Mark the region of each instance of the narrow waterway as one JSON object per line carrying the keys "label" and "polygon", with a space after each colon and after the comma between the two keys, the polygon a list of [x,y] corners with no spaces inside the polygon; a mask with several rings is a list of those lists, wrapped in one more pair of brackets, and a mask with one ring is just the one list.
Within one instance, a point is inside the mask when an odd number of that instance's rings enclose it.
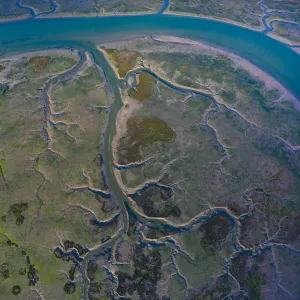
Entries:
{"label": "narrow waterway", "polygon": [[163,14],[168,8],[170,4],[170,0],[163,0],[163,2],[160,8],[157,13],[158,14]]}
{"label": "narrow waterway", "polygon": [[50,6],[51,4],[51,9],[48,11],[43,11],[39,13],[36,14],[34,9],[32,7],[22,4],[22,0],[17,0],[16,5],[18,7],[25,10],[29,11],[30,14],[32,18],[44,15],[49,15],[55,12],[57,8],[57,4],[52,0],[49,0]]}

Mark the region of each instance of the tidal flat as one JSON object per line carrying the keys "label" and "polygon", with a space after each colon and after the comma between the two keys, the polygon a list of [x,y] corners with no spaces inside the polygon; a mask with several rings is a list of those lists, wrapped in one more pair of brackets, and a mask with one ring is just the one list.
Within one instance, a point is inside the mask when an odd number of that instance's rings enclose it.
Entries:
{"label": "tidal flat", "polygon": [[[115,173],[119,183],[130,199],[129,206],[142,220],[163,220],[167,226],[163,229],[153,229],[151,223],[139,229],[143,243],[157,247],[168,244],[172,245],[171,258],[177,274],[169,278],[167,295],[172,295],[175,278],[180,297],[191,299],[206,299],[224,297],[229,294],[235,297],[256,297],[264,299],[271,288],[273,297],[281,297],[283,292],[273,281],[278,275],[273,267],[276,257],[269,249],[288,249],[290,254],[300,246],[293,238],[298,230],[296,223],[299,212],[298,196],[299,192],[299,130],[298,125],[300,114],[295,97],[268,75],[241,58],[226,52],[176,39],[154,37],[110,44],[104,47],[139,53],[138,63],[126,74],[122,92],[123,106],[117,117],[117,131],[113,144],[115,163]],[[117,273],[119,282],[117,293],[121,295],[135,295],[135,274],[131,269]],[[163,139],[152,139],[153,134],[163,135],[164,130],[152,125],[150,131],[140,124],[144,120],[159,120],[175,133],[173,140]],[[140,78],[144,73],[153,78],[150,84],[140,86]],[[155,143],[140,144],[134,137],[140,135]],[[224,272],[228,261],[230,266],[230,273]],[[142,87],[143,98],[136,97]],[[287,230],[291,224],[296,227]],[[285,238],[282,232],[289,232]],[[243,272],[243,264],[248,266]],[[297,291],[293,289],[292,294],[296,295]],[[207,277],[215,279],[209,282]],[[123,243],[128,243],[127,237]]]}
{"label": "tidal flat", "polygon": [[[48,295],[49,299],[81,299],[82,291],[79,278],[80,270],[76,257],[80,260],[89,250],[108,240],[117,231],[118,221],[118,211],[109,196],[102,176],[101,143],[100,136],[105,127],[109,98],[103,74],[87,52],[50,51],[25,54],[2,60],[1,80],[5,82],[9,88],[0,98],[1,129],[1,152],[0,157],[1,165],[1,264],[1,295],[8,300],[16,294]],[[36,293],[31,287],[37,287]]]}
{"label": "tidal flat", "polygon": [[[1,129],[0,186],[4,193],[1,244],[3,256],[0,270],[2,294],[8,299],[28,295],[56,299],[116,299],[120,298],[155,299],[268,298],[283,299],[289,295],[296,300],[298,296],[298,275],[299,229],[299,114],[296,97],[275,80],[244,59],[230,53],[184,39],[153,35],[146,38],[102,45],[101,52],[88,43],[59,52],[45,51],[4,58],[1,62],[1,82],[6,88],[0,97]],[[82,50],[86,45],[92,52]]]}

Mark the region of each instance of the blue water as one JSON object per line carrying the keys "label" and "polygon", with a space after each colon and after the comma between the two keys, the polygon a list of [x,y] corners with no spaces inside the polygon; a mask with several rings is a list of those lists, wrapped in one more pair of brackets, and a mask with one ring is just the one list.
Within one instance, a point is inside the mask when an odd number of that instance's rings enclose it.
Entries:
{"label": "blue water", "polygon": [[28,10],[32,17],[36,17],[44,15],[49,15],[56,11],[57,7],[57,5],[53,0],[49,0],[49,1],[51,4],[51,10],[43,12],[36,14],[34,10],[32,8],[22,4],[21,1],[22,0],[17,0],[16,2],[16,6],[22,9]]}
{"label": "blue water", "polygon": [[169,6],[170,2],[170,0],[163,0],[162,6],[161,7],[157,13],[158,15],[159,13],[159,15],[164,13],[166,11]]}
{"label": "blue water", "polygon": [[16,2],[16,6],[22,9],[28,10],[28,11],[34,18],[35,14],[34,10],[30,7],[25,6],[21,4],[21,0],[17,0]]}
{"label": "blue water", "polygon": [[180,16],[162,15],[149,15],[145,16],[128,16],[89,18],[33,19],[0,24],[0,47],[7,53],[21,52],[41,48],[63,46],[86,47],[103,42],[126,38],[130,36],[141,36],[147,34],[170,34],[207,42],[233,52],[249,60],[270,74],[292,92],[300,100],[300,56],[285,45],[259,32],[252,31],[244,28],[222,22],[204,19]]}

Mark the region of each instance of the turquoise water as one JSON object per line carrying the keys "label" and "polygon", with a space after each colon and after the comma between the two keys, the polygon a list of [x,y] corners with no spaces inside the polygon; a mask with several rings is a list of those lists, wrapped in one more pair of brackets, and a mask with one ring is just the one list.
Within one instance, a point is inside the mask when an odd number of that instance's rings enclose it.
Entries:
{"label": "turquoise water", "polygon": [[285,45],[260,33],[237,26],[216,21],[182,16],[158,15],[148,15],[146,16],[134,16],[87,18],[38,19],[34,19],[0,24],[0,48],[8,53],[19,52],[40,48],[60,46],[79,46],[86,47],[90,44],[111,41],[128,36],[149,34],[154,33],[172,34],[206,42],[229,50],[249,60],[270,74],[292,92],[300,100],[300,56]]}

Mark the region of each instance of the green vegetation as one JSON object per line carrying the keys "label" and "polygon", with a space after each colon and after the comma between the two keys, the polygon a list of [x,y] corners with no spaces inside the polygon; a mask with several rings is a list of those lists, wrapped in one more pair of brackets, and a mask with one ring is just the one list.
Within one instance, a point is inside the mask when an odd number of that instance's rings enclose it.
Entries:
{"label": "green vegetation", "polygon": [[278,90],[274,89],[265,89],[265,84],[252,76],[248,71],[242,68],[230,59],[222,59],[217,55],[216,57],[205,54],[201,54],[174,52],[167,52],[171,48],[166,46],[166,52],[146,52],[140,51],[144,61],[156,66],[161,66],[162,75],[179,84],[195,88],[199,88],[203,85],[209,85],[216,94],[231,108],[234,104],[234,109],[239,112],[242,116],[246,116],[249,121],[258,125],[271,134],[279,136],[293,145],[300,145],[300,130],[298,124],[300,114],[289,101],[289,96],[284,97],[279,101],[282,96]]}
{"label": "green vegetation", "polygon": [[51,11],[52,7],[52,3],[47,1],[31,0],[23,0],[21,1],[22,5],[29,6],[33,8],[36,14],[40,13],[45,12]]}
{"label": "green vegetation", "polygon": [[[278,36],[293,42],[296,43],[300,43],[300,29],[299,27],[300,19],[299,19],[297,24],[294,24],[274,22],[272,24],[274,28],[275,29],[271,32],[276,36]],[[289,17],[288,15],[288,19],[289,19],[292,14]]]}
{"label": "green vegetation", "polygon": [[232,226],[229,220],[225,217],[220,215],[214,218],[210,221],[204,224],[200,227],[200,231],[203,235],[201,239],[201,245],[206,253],[208,254],[206,255],[215,255],[222,247],[226,239],[232,228]]}
{"label": "green vegetation", "polygon": [[139,74],[138,77],[139,82],[135,89],[130,89],[128,93],[129,96],[135,99],[140,101],[144,101],[148,99],[151,95],[151,94],[155,80],[155,78],[150,74],[146,72],[143,72]]}
{"label": "green vegetation", "polygon": [[[86,255],[87,248],[96,246],[109,239],[116,232],[118,220],[105,226],[98,225],[94,220],[109,219],[116,211],[114,206],[107,204],[105,199],[88,191],[88,186],[97,189],[104,187],[101,171],[101,160],[97,159],[100,152],[100,138],[106,116],[105,107],[107,103],[106,87],[98,87],[103,81],[95,66],[84,64],[77,74],[67,80],[58,81],[52,89],[47,91],[50,101],[41,98],[40,89],[44,88],[45,82],[70,69],[78,60],[78,55],[67,52],[61,55],[50,51],[42,56],[24,57],[6,61],[4,79],[11,88],[1,97],[0,116],[0,167],[1,210],[0,231],[7,236],[1,236],[0,245],[0,264],[8,263],[2,267],[0,298],[7,299],[14,297],[13,293],[21,293],[17,296],[32,298],[31,287],[38,286],[40,293],[51,295],[56,299],[82,299],[82,287],[76,284],[79,277],[78,268],[73,268],[75,258],[65,257],[59,258],[46,249],[61,247],[60,237],[65,251],[70,251],[69,247],[76,247],[82,256]],[[70,279],[66,281],[65,274],[69,274]],[[76,191],[76,187],[87,187],[80,190]],[[62,114],[51,114],[51,112],[62,112]]]}
{"label": "green vegetation", "polygon": [[266,280],[262,274],[258,273],[257,273],[248,277],[247,281],[246,282],[246,287],[249,291],[249,292],[251,299],[256,300],[260,300],[261,298],[261,287],[265,285],[266,285]]}
{"label": "green vegetation", "polygon": [[159,142],[164,143],[170,143],[174,142],[176,137],[176,133],[163,121],[156,118],[150,119],[145,118],[141,117],[134,117],[127,120],[127,129],[129,133],[130,137],[129,143],[131,144],[136,143],[145,145]]}
{"label": "green vegetation", "polygon": [[262,14],[260,7],[258,2],[254,0],[247,1],[243,0],[234,0],[229,2],[225,0],[217,1],[219,0],[199,0],[189,1],[179,0],[175,0],[171,2],[170,11],[175,12],[182,12],[194,14],[211,17],[221,18],[235,21],[249,25],[259,26],[261,22],[260,14]]}
{"label": "green vegetation", "polygon": [[70,282],[66,283],[64,286],[64,290],[66,294],[72,294],[74,293],[76,289],[76,285],[74,283]]}
{"label": "green vegetation", "polygon": [[15,285],[12,289],[12,293],[15,295],[16,295],[20,294],[22,290],[20,286],[19,285]]}
{"label": "green vegetation", "polygon": [[143,191],[132,197],[134,199],[138,206],[142,208],[145,215],[151,217],[167,217],[171,216],[175,217],[179,217],[181,213],[180,208],[172,203],[172,197],[173,193],[171,188],[165,188],[165,189],[153,186],[154,187],[150,187]]}
{"label": "green vegetation", "polygon": [[[125,105],[119,115],[114,153],[116,163],[127,165],[115,168],[130,197],[126,205],[138,214],[132,214],[128,208],[129,230],[120,237],[124,217],[102,175],[103,158],[101,153],[110,95],[98,68],[89,60],[72,69],[77,60],[70,56],[51,55],[19,58],[5,62],[4,82],[10,87],[1,98],[0,115],[0,188],[1,192],[0,247],[0,297],[6,299],[18,295],[32,300],[34,292],[57,299],[80,300],[83,294],[82,261],[90,253],[108,241],[109,247],[88,258],[86,271],[90,281],[88,293],[91,299],[137,298],[142,299],[224,299],[230,295],[234,299],[262,299],[266,298],[285,299],[274,284],[280,282],[295,295],[299,292],[299,235],[300,155],[292,149],[299,141],[299,113],[290,102],[281,99],[280,91],[266,89],[265,85],[229,58],[198,53],[182,53],[160,46],[159,51],[145,51],[141,48],[138,53],[161,75],[179,84],[197,88],[209,84],[216,99],[188,92],[182,93],[163,84],[147,72],[140,72],[136,89],[130,89],[124,99]],[[157,219],[145,220],[138,213]],[[161,226],[160,221],[169,222],[172,226]],[[282,138],[293,145],[288,148]]]}
{"label": "green vegetation", "polygon": [[1,0],[0,13],[0,18],[3,19],[19,18],[30,17],[30,13],[28,11],[21,8],[17,7],[16,3],[17,2]]}
{"label": "green vegetation", "polygon": [[105,50],[108,54],[109,55],[118,71],[120,77],[122,78],[126,75],[128,71],[132,70],[135,66],[137,61],[138,56],[139,58],[139,53],[136,51],[119,50],[113,49],[105,49]]}
{"label": "green vegetation", "polygon": [[28,203],[23,203],[17,204],[18,203],[14,204],[10,207],[10,209],[15,216],[19,216],[20,214],[28,209]]}
{"label": "green vegetation", "polygon": [[209,281],[204,285],[201,287],[200,292],[195,291],[191,293],[193,297],[193,299],[200,300],[221,299],[226,298],[229,293],[233,292],[236,288],[236,284],[229,275],[225,273],[224,275],[219,276],[214,279]]}
{"label": "green vegetation", "polygon": [[170,299],[179,300],[185,299],[185,284],[183,279],[178,275],[175,275],[171,277],[168,283],[168,294],[170,297]]}
{"label": "green vegetation", "polygon": [[89,1],[67,0],[59,0],[57,1],[59,8],[57,13],[80,14],[109,14],[145,12],[157,11],[161,4],[161,0],[155,0],[150,2],[146,0],[134,0],[130,1],[124,0],[115,0],[107,1],[103,0]]}
{"label": "green vegetation", "polygon": [[106,253],[98,259],[96,258],[89,262],[87,270],[87,274],[89,279],[90,279],[90,287],[89,294],[92,299],[110,299],[110,296],[112,288],[112,282],[111,282],[103,264],[103,259],[107,260],[109,257],[108,253]]}
{"label": "green vegetation", "polygon": [[[214,207],[221,211],[225,208],[231,215],[241,216],[239,230],[236,236],[236,225],[226,212],[193,227],[191,231],[178,234],[170,230],[146,228],[146,237],[162,243],[170,237],[179,242],[181,251],[174,245],[174,258],[180,277],[174,274],[169,282],[168,296],[181,299],[187,294],[189,299],[225,299],[230,293],[234,299],[246,299],[284,298],[283,292],[273,287],[274,279],[279,275],[273,262],[280,258],[280,268],[287,278],[282,280],[296,295],[299,290],[292,273],[299,273],[296,266],[290,265],[297,260],[292,258],[288,268],[284,264],[285,259],[279,253],[274,257],[269,249],[260,250],[265,243],[280,243],[279,248],[285,249],[284,244],[299,250],[299,228],[300,158],[299,153],[284,145],[283,139],[296,148],[299,144],[299,114],[287,95],[276,89],[269,90],[264,83],[239,65],[231,58],[188,50],[180,46],[175,51],[173,46],[143,40],[127,45],[131,49],[138,49],[144,62],[161,76],[179,84],[195,88],[208,85],[216,95],[215,100],[222,104],[214,103],[208,98],[192,95],[182,95],[158,82],[153,86],[147,101],[139,102],[126,97],[123,124],[127,124],[127,131],[120,127],[118,162],[129,163],[125,158],[133,152],[132,161],[139,159],[145,161],[141,166],[120,170],[122,182],[130,192],[132,207],[138,212],[151,217],[161,217],[174,224],[182,224],[201,214],[210,215]],[[151,120],[156,118],[165,122],[176,133],[176,138],[171,145],[156,143],[143,147],[132,138],[131,131],[139,130],[143,125],[128,125],[129,120]],[[124,296],[132,291],[133,275],[120,273],[118,277]],[[258,251],[257,255],[240,254],[229,259],[239,247],[234,248],[235,237],[245,249]],[[170,203],[180,213],[176,214],[170,207]],[[146,135],[142,133],[136,135],[142,140]],[[223,273],[229,263],[230,273]]]}
{"label": "green vegetation", "polygon": [[276,247],[274,250],[274,254],[277,262],[278,270],[283,277],[282,279],[282,283],[289,291],[293,291],[294,295],[299,295],[299,290],[300,278],[299,280],[300,270],[299,268],[300,264],[300,259],[298,254],[291,250],[286,247]]}
{"label": "green vegetation", "polygon": [[127,294],[132,295],[136,291],[141,299],[146,299],[149,294],[153,299],[157,298],[156,290],[157,284],[161,277],[161,273],[162,259],[160,252],[155,250],[150,251],[139,246],[136,246],[134,250],[133,262],[134,266],[134,272],[133,276],[127,273],[123,272],[118,272],[118,286],[117,291],[119,295],[124,296]]}
{"label": "green vegetation", "polygon": [[124,162],[128,163],[140,160],[143,158],[140,152],[141,148],[145,148],[150,145],[156,143],[167,143],[169,144],[174,142],[176,137],[176,133],[163,121],[157,118],[149,119],[145,117],[133,117],[127,120],[127,132],[128,134],[126,138],[122,140],[122,145],[119,151],[126,152],[126,154],[123,158]]}
{"label": "green vegetation", "polygon": [[[83,182],[81,173],[82,171],[89,177],[91,186],[95,188],[105,188],[100,173],[100,166],[96,159],[99,154],[100,148],[100,134],[105,122],[106,112],[103,108],[107,103],[106,88],[98,88],[102,81],[96,68],[93,66],[88,68],[77,78],[67,83],[63,82],[57,85],[53,90],[51,106],[53,112],[57,112],[68,111],[62,115],[50,117],[54,126],[49,126],[49,133],[53,140],[53,148],[65,158],[58,157],[52,153],[48,153],[46,160],[48,161],[45,168],[51,172],[58,172],[63,177],[57,178],[57,183],[67,181],[70,175],[68,174],[73,174],[74,182],[78,184]],[[55,170],[57,163],[61,164],[60,170]],[[39,169],[43,163],[39,160]]]}

